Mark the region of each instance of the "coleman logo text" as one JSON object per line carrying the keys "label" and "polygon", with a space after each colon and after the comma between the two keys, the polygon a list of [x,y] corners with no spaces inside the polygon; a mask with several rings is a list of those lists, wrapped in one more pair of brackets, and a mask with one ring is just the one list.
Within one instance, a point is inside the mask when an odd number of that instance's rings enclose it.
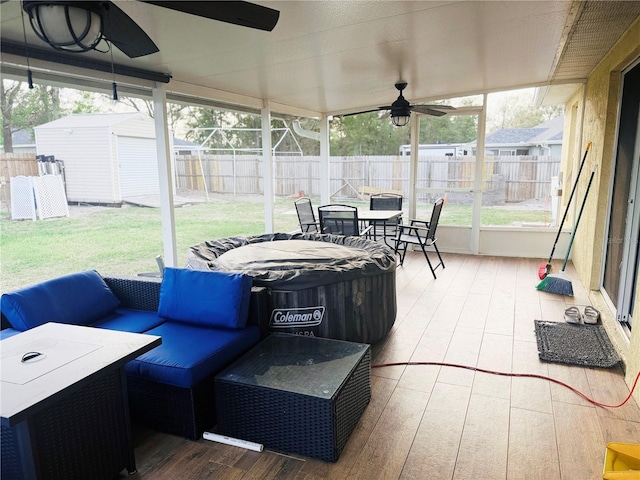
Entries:
{"label": "coleman logo text", "polygon": [[273,310],[270,320],[270,327],[275,328],[305,327],[321,325],[324,315],[324,306],[319,306],[317,307],[296,308],[286,309],[277,309]]}

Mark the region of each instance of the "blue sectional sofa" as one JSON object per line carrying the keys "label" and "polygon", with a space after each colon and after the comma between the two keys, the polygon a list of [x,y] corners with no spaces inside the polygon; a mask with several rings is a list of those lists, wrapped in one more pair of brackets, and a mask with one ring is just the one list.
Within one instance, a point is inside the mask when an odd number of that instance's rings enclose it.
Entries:
{"label": "blue sectional sofa", "polygon": [[197,440],[206,429],[215,424],[214,375],[260,340],[260,331],[257,323],[258,295],[252,295],[252,278],[241,274],[166,268],[162,280],[142,277],[103,277],[95,271],[86,271],[63,276],[12,292],[3,294],[0,300],[3,326],[2,338],[48,322],[68,323],[162,336],[162,344],[128,363],[125,367],[131,415],[133,421],[159,430]]}

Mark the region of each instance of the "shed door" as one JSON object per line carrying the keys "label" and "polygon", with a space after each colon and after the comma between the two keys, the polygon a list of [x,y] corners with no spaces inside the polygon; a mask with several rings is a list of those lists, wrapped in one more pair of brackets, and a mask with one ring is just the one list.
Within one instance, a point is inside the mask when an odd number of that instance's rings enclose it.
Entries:
{"label": "shed door", "polygon": [[155,139],[120,136],[119,135],[117,141],[118,159],[119,165],[121,198],[125,199],[129,197],[144,195],[159,195],[159,184],[156,149],[156,144]]}

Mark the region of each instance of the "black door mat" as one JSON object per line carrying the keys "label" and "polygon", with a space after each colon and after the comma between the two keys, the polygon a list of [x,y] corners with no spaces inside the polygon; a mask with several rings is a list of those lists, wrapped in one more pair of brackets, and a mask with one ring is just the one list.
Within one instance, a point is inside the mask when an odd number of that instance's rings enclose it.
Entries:
{"label": "black door mat", "polygon": [[610,368],[618,364],[620,360],[611,343],[602,325],[575,324],[560,322],[551,322],[535,320],[535,330],[540,360],[592,367]]}

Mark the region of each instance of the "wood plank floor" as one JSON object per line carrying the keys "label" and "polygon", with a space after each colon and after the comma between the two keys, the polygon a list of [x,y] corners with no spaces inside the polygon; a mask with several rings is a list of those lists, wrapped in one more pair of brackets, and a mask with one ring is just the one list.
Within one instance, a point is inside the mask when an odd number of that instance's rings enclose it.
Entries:
{"label": "wood plank floor", "polygon": [[[289,479],[293,480],[344,479],[469,479],[480,480],[499,479],[585,480],[601,478],[606,442],[640,442],[640,410],[633,400],[618,410],[595,407],[571,391],[546,380],[499,376],[450,367],[428,366],[393,366],[372,368],[373,398],[336,464],[266,451],[259,453],[202,440],[196,442],[136,428],[136,456],[139,470],[131,479]],[[568,383],[598,401],[617,405],[629,393],[620,369],[593,369],[539,362],[534,331],[534,319],[561,321],[564,309],[572,303],[582,308],[588,301],[583,285],[573,280],[574,298],[536,291],[539,260],[445,255],[446,270],[438,270],[438,280],[434,280],[421,254],[408,253],[404,266],[397,269],[398,315],[393,329],[385,339],[373,347],[373,364],[414,361],[447,362],[508,372],[544,374]],[[572,279],[576,277],[569,266],[566,271]]]}

